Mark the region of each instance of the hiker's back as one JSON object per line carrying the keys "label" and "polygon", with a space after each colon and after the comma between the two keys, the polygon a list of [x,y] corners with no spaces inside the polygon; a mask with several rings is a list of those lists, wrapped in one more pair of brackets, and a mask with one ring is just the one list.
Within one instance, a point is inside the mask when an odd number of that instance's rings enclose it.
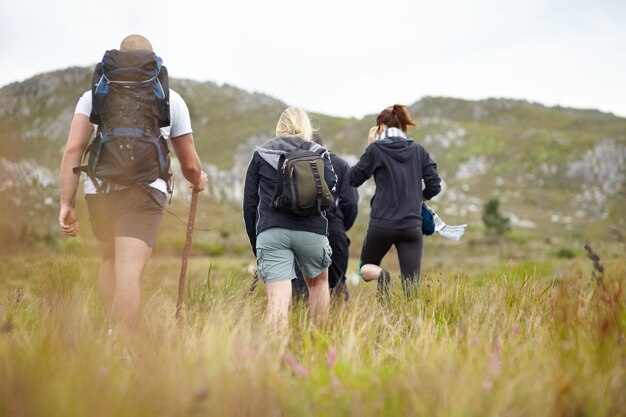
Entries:
{"label": "hiker's back", "polygon": [[170,125],[169,88],[167,70],[162,64],[161,59],[151,52],[140,50],[125,51],[111,50],[106,52],[102,60],[96,67],[92,81],[92,109],[89,120],[99,126],[96,136],[87,150],[89,154],[88,164],[84,168],[100,192],[107,183],[124,186],[147,185],[160,178],[168,182],[171,176],[167,142],[161,137],[160,128]]}
{"label": "hiker's back", "polygon": [[91,122],[100,126],[106,130],[133,127],[149,130],[158,135],[158,128],[170,125],[169,100],[169,81],[166,67],[162,65],[161,59],[151,52],[139,50],[129,51],[110,50],[105,53],[101,62],[97,65],[93,75],[92,83],[93,107],[90,117]]}
{"label": "hiker's back", "polygon": [[331,191],[325,179],[325,169],[323,155],[327,151],[320,147],[315,151],[310,149],[311,142],[305,142],[300,147],[281,156],[278,163],[276,186],[273,201],[274,208],[301,216],[318,215],[332,206],[334,201]]}
{"label": "hiker's back", "polygon": [[[275,207],[277,191],[280,192],[284,187],[279,185],[278,177],[282,174],[282,169],[279,169],[279,159],[286,159],[286,154],[295,151],[307,143],[310,150],[324,150],[320,146],[296,137],[276,137],[257,147],[250,162],[246,178],[246,189],[252,194],[244,196],[244,205],[251,204],[245,211],[250,210],[248,222],[249,235],[255,235],[269,228],[280,227],[295,230],[307,231],[327,235],[328,222],[323,212],[318,212],[316,204],[312,214],[306,215],[297,214],[287,208],[279,208]],[[331,191],[336,185],[336,178],[330,160],[327,156],[322,156],[322,174],[326,184]]]}
{"label": "hiker's back", "polygon": [[[158,155],[168,156],[157,144],[166,137],[177,144],[173,147],[181,166],[181,173],[197,192],[204,191],[208,181],[195,148],[189,113],[184,100],[167,86],[167,76],[148,39],[138,34],[130,34],[122,40],[118,51],[108,51],[96,68],[90,88],[78,99],[61,161],[59,184],[60,194],[59,227],[66,236],[76,236],[79,231],[78,214],[75,203],[81,160],[89,149],[90,166],[85,168],[89,175],[84,182],[84,195],[92,231],[100,249],[101,261],[99,279],[104,312],[111,327],[110,332],[119,331],[130,336],[137,327],[141,314],[141,284],[143,272],[155,246],[167,198],[165,181],[159,177],[151,183],[152,176],[136,179],[143,187],[115,183],[105,186],[107,164],[109,173],[114,173],[117,154],[122,169],[124,163],[142,159],[144,147],[153,160]],[[118,178],[124,180],[123,169],[111,181]],[[98,128],[96,137],[92,139],[94,128]]]}

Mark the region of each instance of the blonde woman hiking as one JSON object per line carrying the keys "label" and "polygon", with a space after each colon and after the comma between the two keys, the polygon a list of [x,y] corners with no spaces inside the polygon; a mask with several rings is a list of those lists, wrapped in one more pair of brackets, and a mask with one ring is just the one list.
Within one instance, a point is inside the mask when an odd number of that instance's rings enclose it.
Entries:
{"label": "blonde woman hiking", "polygon": [[290,281],[296,277],[295,268],[297,263],[303,273],[309,292],[309,305],[311,318],[318,318],[327,312],[330,302],[328,279],[328,267],[331,262],[331,249],[327,237],[328,222],[322,209],[306,214],[298,214],[282,208],[277,204],[276,193],[279,176],[286,164],[285,157],[299,150],[311,151],[320,155],[323,162],[320,173],[326,184],[325,194],[332,198],[328,191],[334,188],[336,181],[328,153],[323,147],[311,141],[313,131],[307,112],[297,108],[287,108],[280,117],[276,127],[276,136],[256,148],[247,170],[244,189],[243,213],[246,230],[254,253],[257,259],[257,270],[261,279],[266,285],[268,297],[267,320],[271,328],[282,328],[286,326],[292,289]]}

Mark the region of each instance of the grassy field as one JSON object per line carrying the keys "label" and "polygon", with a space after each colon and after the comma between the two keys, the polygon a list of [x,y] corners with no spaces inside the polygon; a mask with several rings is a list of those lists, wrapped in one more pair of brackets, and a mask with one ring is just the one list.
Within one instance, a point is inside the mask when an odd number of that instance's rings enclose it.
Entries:
{"label": "grassy field", "polygon": [[179,265],[178,257],[157,256],[150,261],[144,280],[142,325],[136,337],[126,340],[109,336],[95,281],[98,259],[70,256],[6,258],[0,264],[0,416],[189,416],[212,415],[239,416],[335,416],[626,416],[626,313],[623,287],[626,265],[622,260],[603,260],[604,274],[600,274],[587,259],[511,262],[455,272],[430,267],[417,298],[405,300],[396,281],[390,304],[386,308],[375,302],[375,284],[351,286],[351,304],[333,304],[329,320],[312,324],[302,303],[294,305],[287,337],[268,336],[263,328],[265,295],[263,285],[246,298],[251,279],[247,259],[194,257],[190,263],[184,319],[177,328],[174,317]]}

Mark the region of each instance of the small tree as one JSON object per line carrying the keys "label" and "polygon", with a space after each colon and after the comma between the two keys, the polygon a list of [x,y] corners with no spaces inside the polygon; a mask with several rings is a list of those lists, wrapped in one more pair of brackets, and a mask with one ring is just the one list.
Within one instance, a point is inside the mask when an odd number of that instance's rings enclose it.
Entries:
{"label": "small tree", "polygon": [[494,197],[487,201],[483,209],[482,219],[486,227],[486,233],[496,236],[498,242],[500,259],[503,255],[504,236],[510,229],[510,219],[501,214],[499,207],[500,204],[499,199]]}

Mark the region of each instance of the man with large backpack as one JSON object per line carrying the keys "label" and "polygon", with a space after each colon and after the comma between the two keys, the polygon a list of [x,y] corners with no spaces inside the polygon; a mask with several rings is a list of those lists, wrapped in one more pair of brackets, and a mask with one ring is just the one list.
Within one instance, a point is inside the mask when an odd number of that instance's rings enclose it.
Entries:
{"label": "man with large backpack", "polygon": [[[129,330],[137,325],[140,315],[140,282],[143,271],[155,244],[170,186],[171,177],[167,141],[171,144],[180,163],[183,174],[195,191],[205,190],[208,181],[195,148],[188,108],[183,99],[169,88],[167,72],[160,59],[153,53],[150,41],[139,35],[130,35],[123,40],[119,50],[108,50],[95,70],[91,89],[79,99],[63,155],[60,173],[60,205],[59,224],[64,234],[73,237],[79,233],[79,224],[74,202],[81,170],[87,173],[84,188],[92,229],[101,249],[102,261],[99,277],[100,292],[108,318],[115,324]],[[88,163],[81,167],[84,152]],[[95,138],[88,143],[95,130]]]}

